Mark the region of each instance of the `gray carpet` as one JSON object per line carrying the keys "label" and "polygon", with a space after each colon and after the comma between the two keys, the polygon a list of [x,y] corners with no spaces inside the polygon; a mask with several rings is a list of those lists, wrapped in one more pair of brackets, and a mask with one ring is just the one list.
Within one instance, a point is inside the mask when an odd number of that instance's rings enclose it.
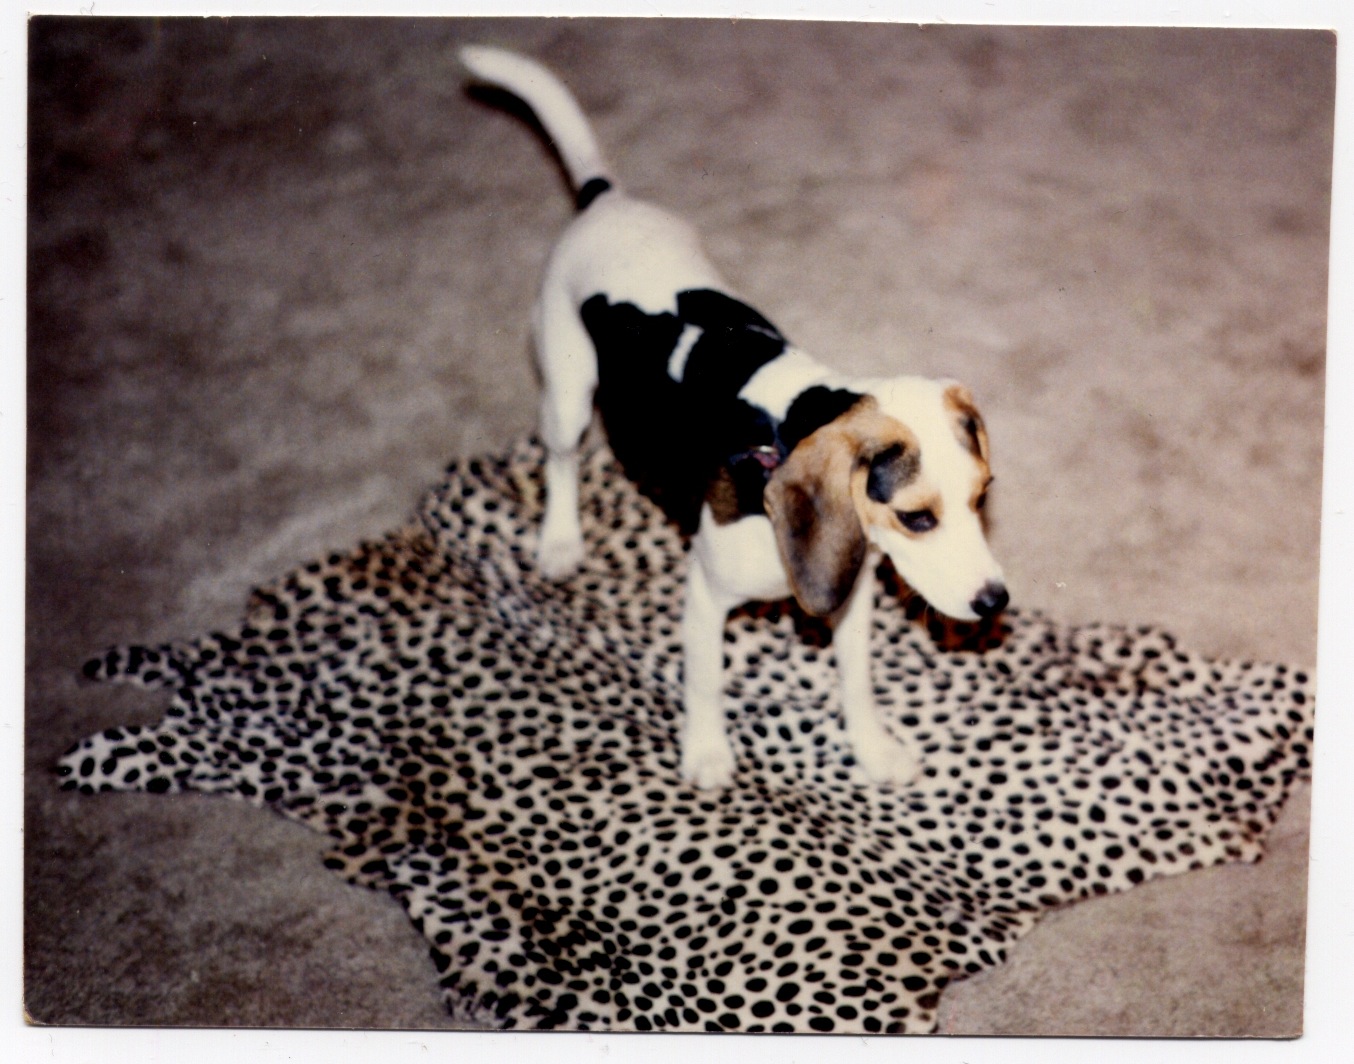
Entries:
{"label": "gray carpet", "polygon": [[[547,154],[514,120],[468,99],[448,53],[457,40],[494,39],[548,59],[579,90],[626,182],[693,217],[725,272],[797,342],[848,371],[903,365],[965,378],[982,401],[995,446],[994,540],[1021,604],[1063,622],[1158,623],[1205,656],[1313,665],[1334,40],[1310,33],[994,30],[785,24],[110,22],[37,21],[32,41],[26,1007],[38,1023],[449,1026],[425,946],[391,899],[345,885],[321,866],[324,839],[258,810],[201,796],[62,794],[51,765],[77,739],[108,726],[157,721],[162,702],[80,682],[79,663],[108,644],[166,642],[235,623],[249,590],[312,558],[399,526],[449,458],[502,449],[532,428],[534,400],[524,323],[542,258],[569,208]],[[1301,1026],[1306,810],[1299,790],[1270,836],[1264,861],[1188,873],[1053,913],[998,968],[947,988],[939,1007],[942,1032],[1293,1035]]]}

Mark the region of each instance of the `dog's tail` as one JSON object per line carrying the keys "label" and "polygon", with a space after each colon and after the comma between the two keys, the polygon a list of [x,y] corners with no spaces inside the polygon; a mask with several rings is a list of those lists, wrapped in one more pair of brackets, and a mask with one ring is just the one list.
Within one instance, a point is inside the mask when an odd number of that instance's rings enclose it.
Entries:
{"label": "dog's tail", "polygon": [[616,183],[601,153],[589,122],[574,96],[554,74],[540,64],[514,53],[489,46],[469,45],[461,48],[459,54],[463,65],[479,80],[512,93],[528,105],[552,141],[568,175],[580,210],[584,209],[599,195],[615,187]]}

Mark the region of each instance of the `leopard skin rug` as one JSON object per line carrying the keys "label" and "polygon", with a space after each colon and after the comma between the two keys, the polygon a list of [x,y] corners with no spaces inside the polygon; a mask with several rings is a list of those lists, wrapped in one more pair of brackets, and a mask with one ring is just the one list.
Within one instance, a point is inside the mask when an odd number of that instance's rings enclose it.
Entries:
{"label": "leopard skin rug", "polygon": [[239,628],[170,646],[115,648],[85,667],[89,676],[167,689],[173,700],[159,726],[113,728],[72,748],[58,768],[67,789],[219,792],[271,808],[330,836],[329,866],[348,880],[392,893],[428,941],[453,1016],[478,1025],[559,1029],[916,1032],[932,1030],[944,986],[995,964],[1047,910],[1159,877],[1232,860],[1255,860],[1294,780],[1308,774],[1313,722],[1309,677],[1283,666],[1203,660],[1155,629],[1060,625],[1018,610],[981,630],[938,627],[882,576],[871,651],[881,713],[924,749],[925,774],[906,788],[873,787],[854,765],[837,711],[830,639],[789,605],[749,608],[730,619],[726,693],[739,774],[729,791],[695,792],[677,776],[683,541],[624,480],[603,448],[586,461],[583,486],[588,555],[583,572],[560,586],[536,576],[531,549],[541,506],[539,446],[525,441],[506,455],[454,465],[408,527],[349,553],[335,553],[254,594]]}

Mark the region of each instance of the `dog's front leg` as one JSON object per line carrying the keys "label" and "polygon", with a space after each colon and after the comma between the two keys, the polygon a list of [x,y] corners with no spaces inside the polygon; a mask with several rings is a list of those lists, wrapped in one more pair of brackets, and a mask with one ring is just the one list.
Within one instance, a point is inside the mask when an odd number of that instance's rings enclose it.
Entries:
{"label": "dog's front leg", "polygon": [[855,758],[869,778],[877,783],[903,784],[912,780],[920,768],[920,759],[911,747],[890,734],[881,723],[874,703],[869,643],[872,620],[875,558],[872,554],[863,567],[847,604],[838,618],[834,633],[834,647],[838,670],[845,726]]}
{"label": "dog's front leg", "polygon": [[698,551],[693,549],[687,583],[682,631],[684,648],[684,722],[681,737],[681,776],[699,788],[716,788],[731,784],[735,767],[735,758],[726,733],[722,701],[723,675],[723,633],[731,604],[718,594]]}

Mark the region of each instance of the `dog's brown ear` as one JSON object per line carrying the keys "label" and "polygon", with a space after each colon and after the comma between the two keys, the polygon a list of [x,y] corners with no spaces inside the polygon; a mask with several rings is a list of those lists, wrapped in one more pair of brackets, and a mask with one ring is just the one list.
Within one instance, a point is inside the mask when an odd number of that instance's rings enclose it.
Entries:
{"label": "dog's brown ear", "polygon": [[984,422],[968,389],[957,381],[945,390],[944,397],[946,405],[951,412],[956,436],[963,445],[981,462],[988,462],[989,444]]}
{"label": "dog's brown ear", "polygon": [[902,426],[863,404],[856,409],[830,422],[799,443],[766,485],[764,501],[795,598],[810,615],[825,616],[836,612],[848,598],[866,555],[867,543],[857,500],[868,472],[868,456],[889,445]]}

